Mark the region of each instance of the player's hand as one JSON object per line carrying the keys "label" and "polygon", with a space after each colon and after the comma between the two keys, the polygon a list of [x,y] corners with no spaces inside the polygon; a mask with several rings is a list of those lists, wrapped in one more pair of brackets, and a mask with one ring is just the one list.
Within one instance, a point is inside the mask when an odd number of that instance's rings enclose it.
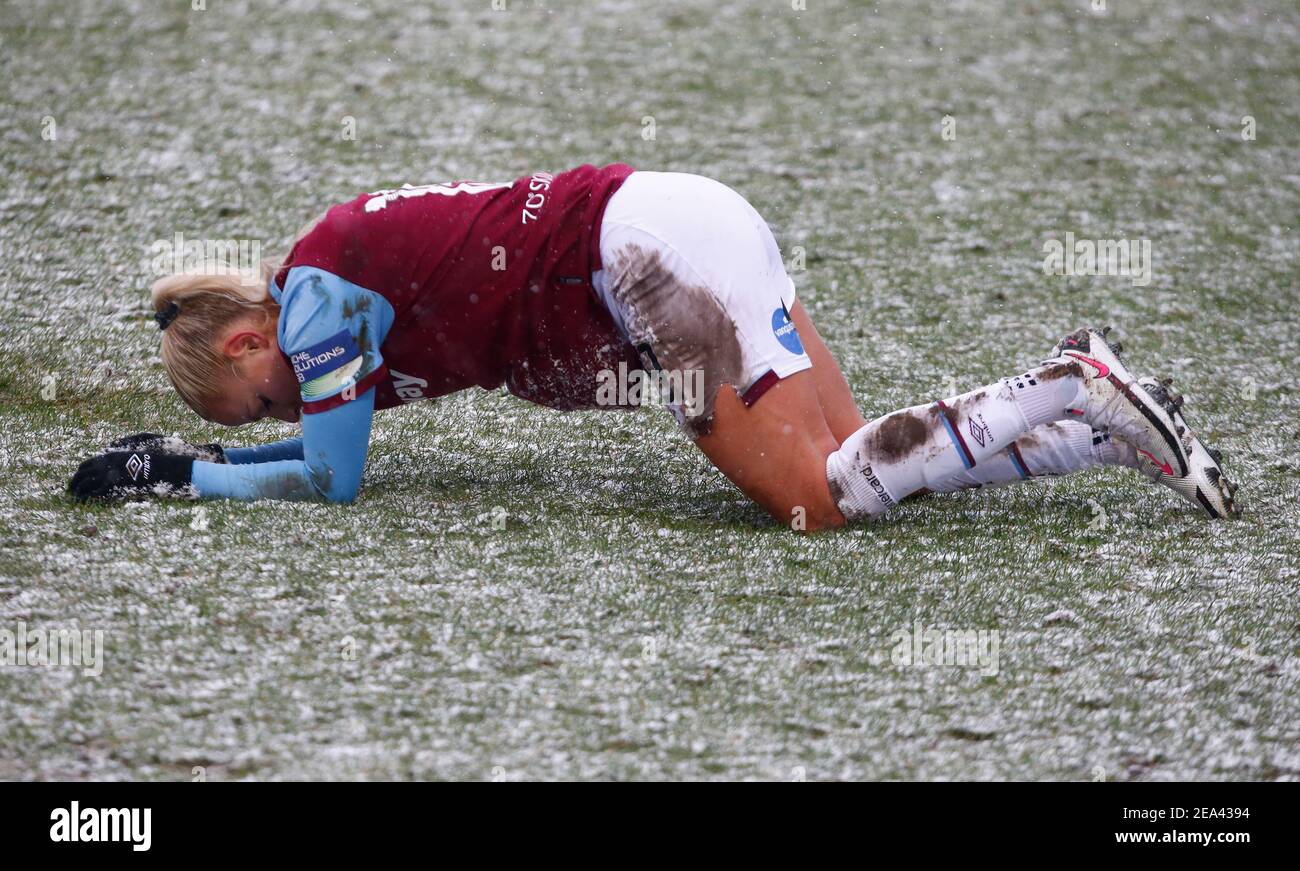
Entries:
{"label": "player's hand", "polygon": [[165,453],[140,450],[106,452],[87,459],[81,464],[68,486],[69,491],[77,500],[100,499],[126,499],[146,495],[195,497],[196,493],[190,485],[194,458]]}
{"label": "player's hand", "polygon": [[123,437],[109,444],[106,451],[148,451],[152,453],[165,453],[217,463],[228,463],[223,447],[220,443],[200,444],[187,443],[177,437],[145,432]]}

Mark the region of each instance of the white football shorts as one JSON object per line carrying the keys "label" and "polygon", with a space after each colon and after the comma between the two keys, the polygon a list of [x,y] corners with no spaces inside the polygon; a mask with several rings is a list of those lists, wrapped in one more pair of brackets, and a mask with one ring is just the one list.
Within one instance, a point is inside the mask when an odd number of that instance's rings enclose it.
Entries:
{"label": "white football shorts", "polygon": [[602,220],[599,243],[602,269],[593,274],[593,284],[625,338],[639,351],[644,369],[679,375],[686,390],[675,391],[665,402],[691,438],[708,433],[718,387],[728,383],[748,405],[779,380],[812,365],[788,313],[795,300],[795,286],[786,272],[778,246],[766,222],[742,196],[718,181],[694,174],[636,171],[610,197]]}

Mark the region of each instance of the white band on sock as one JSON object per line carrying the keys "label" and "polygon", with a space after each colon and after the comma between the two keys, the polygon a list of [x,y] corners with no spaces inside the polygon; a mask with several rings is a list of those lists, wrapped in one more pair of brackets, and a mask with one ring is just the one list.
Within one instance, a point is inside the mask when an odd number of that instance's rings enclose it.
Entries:
{"label": "white band on sock", "polygon": [[1080,383],[1077,377],[1056,377],[1045,380],[1041,375],[1057,367],[1041,367],[1018,376],[1004,380],[1026,420],[1028,429],[1065,418],[1065,410],[1077,399]]}
{"label": "white band on sock", "polygon": [[1085,462],[1095,456],[1095,449],[1094,440],[1095,432],[1089,425],[1078,422],[1068,426],[1062,425],[1058,428],[1065,430],[1065,438],[1071,451],[1080,462]]}
{"label": "white band on sock", "polygon": [[[826,472],[831,494],[837,506],[847,521],[851,522],[876,516],[896,506],[898,500],[881,482],[867,459],[861,455],[867,425],[848,438],[841,449],[828,455],[826,465]],[[850,445],[855,445],[856,449],[848,450]]]}

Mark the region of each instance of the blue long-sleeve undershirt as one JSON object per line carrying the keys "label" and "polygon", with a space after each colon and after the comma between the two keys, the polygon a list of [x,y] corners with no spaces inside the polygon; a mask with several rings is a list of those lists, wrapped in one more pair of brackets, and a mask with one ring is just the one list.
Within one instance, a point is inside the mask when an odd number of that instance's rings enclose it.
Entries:
{"label": "blue long-sleeve undershirt", "polygon": [[352,501],[358,494],[367,454],[376,390],[371,388],[355,399],[323,412],[303,415],[303,437],[248,448],[232,448],[226,452],[229,464],[194,461],[191,481],[202,498],[306,500]]}
{"label": "blue long-sleeve undershirt", "polygon": [[[391,305],[383,296],[316,267],[298,266],[288,271],[283,292],[273,281],[267,288],[281,308],[276,337],[299,381],[303,404],[302,437],[225,451],[229,464],[194,461],[191,480],[202,498],[352,501],[358,494],[366,458],[376,398],[374,384],[385,373],[380,346],[396,315]],[[352,397],[363,386],[364,392]]]}

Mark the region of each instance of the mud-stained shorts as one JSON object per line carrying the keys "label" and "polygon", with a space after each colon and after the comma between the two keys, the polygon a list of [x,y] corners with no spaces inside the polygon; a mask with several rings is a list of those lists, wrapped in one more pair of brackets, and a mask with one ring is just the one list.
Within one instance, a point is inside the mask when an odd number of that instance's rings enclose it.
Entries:
{"label": "mud-stained shorts", "polygon": [[637,171],[628,177],[607,203],[600,232],[601,270],[593,274],[593,284],[622,333],[638,351],[646,371],[661,373],[666,403],[690,438],[708,433],[718,387],[729,383],[748,405],[779,380],[812,365],[789,316],[796,290],[784,267],[776,241],[765,221],[743,197],[718,181],[692,174]]}

